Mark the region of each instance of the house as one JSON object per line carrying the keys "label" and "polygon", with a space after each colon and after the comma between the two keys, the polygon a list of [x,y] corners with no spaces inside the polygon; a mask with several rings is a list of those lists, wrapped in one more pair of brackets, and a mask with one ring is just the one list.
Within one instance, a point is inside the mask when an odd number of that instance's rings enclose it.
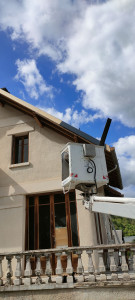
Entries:
{"label": "house", "polygon": [[[82,196],[79,190],[73,190],[64,195],[62,190],[61,181],[61,152],[63,148],[68,142],[93,144],[98,145],[99,141],[91,136],[73,127],[26,102],[19,99],[12,95],[6,90],[0,89],[0,279],[1,291],[6,291],[13,282],[15,286],[23,286],[22,283],[32,286],[33,279],[32,274],[37,275],[37,283],[41,283],[42,268],[48,277],[57,274],[57,278],[56,283],[62,283],[62,269],[65,270],[63,274],[68,274],[68,283],[73,283],[72,273],[76,270],[79,279],[88,262],[87,255],[89,256],[89,263],[91,264],[91,253],[92,249],[99,249],[100,261],[100,271],[102,271],[104,262],[102,245],[106,243],[106,250],[113,241],[111,229],[108,217],[102,214],[93,214],[86,210],[82,202]],[[109,173],[109,185],[99,189],[98,193],[102,195],[121,196],[114,188],[122,189],[122,182],[115,149],[105,145],[105,152],[107,167],[108,171],[115,169],[113,172]],[[15,281],[12,280],[13,273],[16,277]],[[8,271],[6,271],[5,263],[6,259]],[[89,246],[98,248],[93,248],[89,251]],[[93,268],[93,264],[88,267]],[[86,253],[82,253],[84,249]]]}

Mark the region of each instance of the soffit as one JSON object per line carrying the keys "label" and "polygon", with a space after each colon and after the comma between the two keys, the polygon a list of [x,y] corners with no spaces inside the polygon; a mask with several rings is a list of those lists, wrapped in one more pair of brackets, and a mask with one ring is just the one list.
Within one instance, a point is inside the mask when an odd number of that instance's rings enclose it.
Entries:
{"label": "soffit", "polygon": [[[110,147],[110,151],[106,150],[105,153],[107,165],[107,171],[111,173],[108,174],[109,178],[109,185],[120,189],[123,189],[123,187],[121,175],[119,165],[116,154],[115,149],[113,146],[111,149]],[[116,170],[113,170],[114,169]],[[111,171],[113,172],[110,172]]]}
{"label": "soffit", "polygon": [[119,192],[111,187],[107,185],[104,187],[105,195],[105,196],[112,197],[124,197],[124,195]]}

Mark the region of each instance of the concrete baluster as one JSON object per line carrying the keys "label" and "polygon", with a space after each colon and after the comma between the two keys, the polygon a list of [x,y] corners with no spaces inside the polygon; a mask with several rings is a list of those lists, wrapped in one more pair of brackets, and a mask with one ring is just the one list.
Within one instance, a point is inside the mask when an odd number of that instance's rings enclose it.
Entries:
{"label": "concrete baluster", "polygon": [[68,274],[67,279],[68,284],[69,282],[73,282],[73,276],[70,276],[73,274],[73,270],[71,256],[71,254],[72,256],[71,251],[67,251],[66,255],[67,253],[67,264],[66,273]]}
{"label": "concrete baluster", "polygon": [[41,263],[41,259],[40,261],[41,254],[39,253],[40,254],[36,254],[37,261],[36,262],[36,266],[35,273],[37,277],[35,283],[35,284],[39,284],[38,285],[42,283],[42,277],[41,279],[42,272]]}
{"label": "concrete baluster", "polygon": [[84,275],[83,277],[84,270],[82,262],[82,256],[81,258],[82,250],[77,250],[76,253],[78,256],[78,262],[77,271],[77,275],[75,275],[75,277],[76,281],[80,282],[84,281]]}
{"label": "concrete baluster", "polygon": [[14,280],[14,285],[21,285],[22,281],[21,277],[22,275],[21,260],[22,256],[20,255],[16,255],[15,257],[17,261],[17,263],[15,273],[16,278]]}
{"label": "concrete baluster", "polygon": [[56,252],[57,262],[56,273],[58,276],[56,278],[56,283],[62,283],[62,276],[63,270],[61,262],[61,254],[63,253],[59,252],[57,254]]}
{"label": "concrete baluster", "polygon": [[123,273],[122,276],[123,280],[126,280],[124,281],[130,280],[130,275],[128,273],[128,265],[126,261],[125,253],[125,249],[123,248],[119,251],[121,251],[121,269]]}
{"label": "concrete baluster", "polygon": [[125,253],[125,249],[123,248],[119,251],[121,251],[121,267],[122,271],[128,271],[128,266],[126,260]]}
{"label": "concrete baluster", "polygon": [[87,249],[86,252],[88,255],[88,274],[89,272],[88,280],[90,281],[95,281],[94,268],[92,257],[92,255],[93,251],[91,249]]}
{"label": "concrete baluster", "polygon": [[24,279],[24,284],[26,285],[30,285],[32,282],[32,277],[31,279],[32,273],[32,272],[30,260],[31,255],[26,255],[26,267],[24,273],[25,278]]}
{"label": "concrete baluster", "polygon": [[48,252],[46,255],[45,253],[46,261],[46,268],[45,273],[48,277],[48,282],[52,282],[51,281],[52,270],[50,260],[50,255]]}
{"label": "concrete baluster", "polygon": [[103,257],[104,252],[102,248],[101,250],[98,250],[99,261],[98,270],[100,274],[99,279],[101,281],[106,281],[106,277],[105,272],[106,271]]}
{"label": "concrete baluster", "polygon": [[118,280],[118,276],[116,272],[117,271],[117,267],[115,262],[114,253],[114,249],[108,249],[108,251],[110,262],[110,267],[111,275],[110,279],[113,281],[117,281]]}
{"label": "concrete baluster", "polygon": [[4,258],[4,256],[0,256],[0,286],[3,285],[3,279],[2,281],[3,274],[2,265],[2,261]]}
{"label": "concrete baluster", "polygon": [[135,248],[132,247],[131,249],[133,262],[132,268],[134,272],[135,270]]}
{"label": "concrete baluster", "polygon": [[88,253],[88,273],[93,274],[94,270],[93,262],[92,257],[92,253],[93,251],[89,249],[87,250],[86,251],[87,255]]}
{"label": "concrete baluster", "polygon": [[112,272],[116,272],[117,270],[117,268],[114,257],[114,249],[108,249],[108,252],[110,260],[110,271]]}
{"label": "concrete baluster", "polygon": [[6,255],[7,263],[7,277],[6,275],[7,279],[5,285],[6,286],[12,285],[12,281],[11,277],[13,276],[12,265],[12,260],[13,256],[9,255],[7,257]]}
{"label": "concrete baluster", "polygon": [[99,261],[98,269],[100,273],[104,273],[105,271],[105,267],[103,257],[103,249],[99,250],[98,249]]}
{"label": "concrete baluster", "polygon": [[61,275],[63,271],[61,261],[61,252],[57,252],[59,253],[56,253],[57,261],[56,273],[57,275]]}
{"label": "concrete baluster", "polygon": [[66,273],[70,275],[73,273],[73,270],[71,258],[71,252],[68,251],[67,254],[67,264]]}
{"label": "concrete baluster", "polygon": [[131,280],[135,280],[135,248],[133,247],[130,249],[132,257],[131,260],[131,265],[130,278]]}
{"label": "concrete baluster", "polygon": [[78,261],[77,272],[78,274],[82,274],[83,272],[82,257],[81,259],[82,250],[77,250],[76,253],[78,256]]}

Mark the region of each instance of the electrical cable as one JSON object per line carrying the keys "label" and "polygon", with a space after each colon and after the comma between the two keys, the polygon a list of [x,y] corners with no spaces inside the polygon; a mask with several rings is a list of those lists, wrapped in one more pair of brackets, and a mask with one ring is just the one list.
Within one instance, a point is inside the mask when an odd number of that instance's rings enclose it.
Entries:
{"label": "electrical cable", "polygon": [[[97,188],[96,175],[96,166],[95,162],[91,159],[89,157],[89,162],[92,162],[93,168],[92,167],[88,167],[87,170],[88,173],[92,173],[93,171],[94,169],[94,180],[96,188],[96,193],[93,194],[97,194]],[[88,170],[91,169],[92,171]]]}

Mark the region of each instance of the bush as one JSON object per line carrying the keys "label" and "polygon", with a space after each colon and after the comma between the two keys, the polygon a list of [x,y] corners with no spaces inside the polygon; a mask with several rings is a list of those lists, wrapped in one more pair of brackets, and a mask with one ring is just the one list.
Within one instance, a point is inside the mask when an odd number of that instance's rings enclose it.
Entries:
{"label": "bush", "polygon": [[120,228],[123,232],[123,235],[126,236],[134,236],[135,234],[135,220],[126,218],[119,217],[113,216],[111,216],[113,224],[114,224],[116,230],[120,230]]}

